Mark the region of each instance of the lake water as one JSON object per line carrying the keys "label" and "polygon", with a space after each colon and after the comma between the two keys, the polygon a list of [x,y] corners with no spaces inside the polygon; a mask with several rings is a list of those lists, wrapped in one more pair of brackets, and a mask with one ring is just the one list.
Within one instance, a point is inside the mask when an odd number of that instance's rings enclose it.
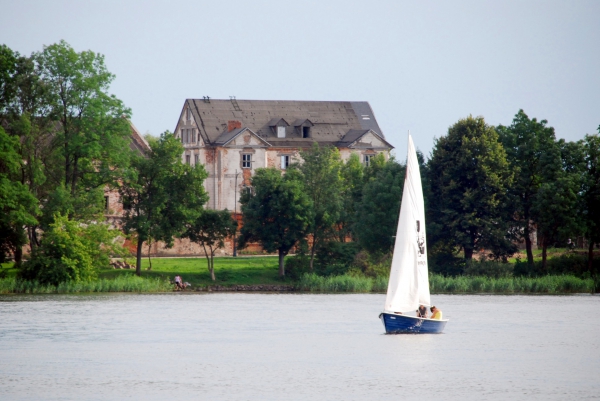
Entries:
{"label": "lake water", "polygon": [[369,294],[341,295],[207,293],[202,294],[29,296],[23,295],[0,296],[0,400],[97,400],[120,399],[153,400],[181,399],[220,400],[348,400],[418,399],[422,400],[591,399],[600,397],[600,296],[433,296],[434,302],[450,320],[443,335],[386,335],[377,317],[384,303],[384,295]]}

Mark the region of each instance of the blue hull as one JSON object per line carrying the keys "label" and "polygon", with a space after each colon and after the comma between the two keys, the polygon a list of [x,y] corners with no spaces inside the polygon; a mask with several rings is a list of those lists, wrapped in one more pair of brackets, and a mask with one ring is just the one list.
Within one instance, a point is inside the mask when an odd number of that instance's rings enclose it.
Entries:
{"label": "blue hull", "polygon": [[383,312],[379,316],[383,323],[385,328],[386,334],[415,333],[429,333],[433,334],[442,332],[448,320],[435,320],[419,318],[411,316],[395,314]]}

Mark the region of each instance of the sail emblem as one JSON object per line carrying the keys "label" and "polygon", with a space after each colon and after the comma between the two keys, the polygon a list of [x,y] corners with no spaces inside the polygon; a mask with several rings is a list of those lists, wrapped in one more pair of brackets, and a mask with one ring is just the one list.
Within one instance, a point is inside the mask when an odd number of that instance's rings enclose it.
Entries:
{"label": "sail emblem", "polygon": [[417,241],[418,249],[419,249],[418,256],[419,257],[423,257],[425,253],[425,239],[423,233],[421,233],[420,226],[420,221],[416,220]]}

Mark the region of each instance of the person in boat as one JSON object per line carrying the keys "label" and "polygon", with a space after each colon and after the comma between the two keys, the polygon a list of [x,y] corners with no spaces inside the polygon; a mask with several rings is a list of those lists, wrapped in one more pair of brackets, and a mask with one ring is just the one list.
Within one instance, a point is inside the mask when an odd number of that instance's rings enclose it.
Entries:
{"label": "person in boat", "polygon": [[442,318],[442,311],[437,308],[434,306],[433,306],[430,308],[431,314],[432,312],[431,319],[441,320]]}
{"label": "person in boat", "polygon": [[417,313],[417,317],[422,318],[427,318],[427,314],[428,315],[426,306],[422,305],[420,305],[418,310],[416,311]]}

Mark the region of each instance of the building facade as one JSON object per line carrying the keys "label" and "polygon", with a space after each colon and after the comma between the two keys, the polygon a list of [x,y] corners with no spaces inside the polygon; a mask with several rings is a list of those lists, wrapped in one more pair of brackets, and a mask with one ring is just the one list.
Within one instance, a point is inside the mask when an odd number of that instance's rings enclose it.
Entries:
{"label": "building facade", "polygon": [[353,152],[357,154],[362,162],[368,165],[371,158],[382,152],[387,159],[393,147],[385,139],[368,102],[314,101],[280,101],[221,99],[205,99],[187,99],[184,104],[174,132],[182,142],[185,149],[181,159],[190,165],[203,164],[209,175],[204,185],[210,197],[208,208],[219,210],[240,211],[239,196],[243,188],[249,186],[252,175],[257,168],[274,167],[284,170],[294,161],[299,161],[299,152],[308,149],[316,142],[323,146],[337,146],[343,160],[347,160]]}

